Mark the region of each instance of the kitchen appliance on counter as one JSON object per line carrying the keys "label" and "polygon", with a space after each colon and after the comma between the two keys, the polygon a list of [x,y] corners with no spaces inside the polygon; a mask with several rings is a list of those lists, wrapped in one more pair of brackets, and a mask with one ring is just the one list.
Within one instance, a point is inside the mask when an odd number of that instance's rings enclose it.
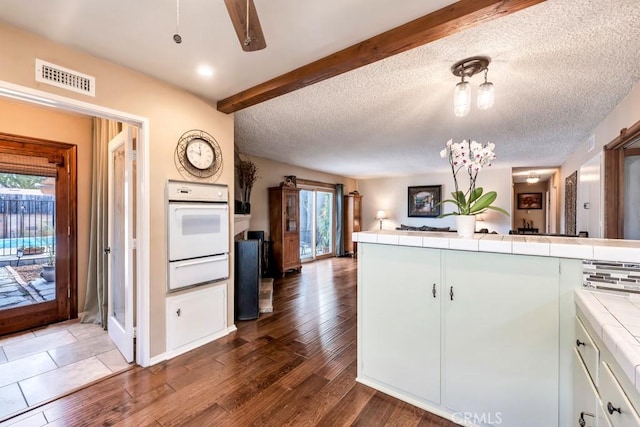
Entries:
{"label": "kitchen appliance on counter", "polygon": [[229,222],[228,189],[226,185],[187,182],[167,180],[167,224],[168,246],[168,292],[170,292],[229,278]]}

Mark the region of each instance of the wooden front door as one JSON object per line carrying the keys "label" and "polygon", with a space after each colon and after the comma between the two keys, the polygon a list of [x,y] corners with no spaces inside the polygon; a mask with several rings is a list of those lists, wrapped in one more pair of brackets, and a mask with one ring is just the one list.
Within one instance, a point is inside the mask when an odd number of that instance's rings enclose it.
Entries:
{"label": "wooden front door", "polygon": [[[77,317],[76,200],[76,145],[0,133],[0,174],[4,174],[5,183],[0,188],[0,212],[2,223],[0,227],[0,272],[2,279],[0,286],[0,335],[6,334]],[[54,200],[48,207],[32,202],[39,199]],[[34,265],[33,274],[25,275],[19,272],[29,265]],[[44,266],[50,264],[54,273],[45,279]],[[43,270],[42,276],[36,271],[38,267]],[[17,178],[18,183],[13,183],[12,178]]]}

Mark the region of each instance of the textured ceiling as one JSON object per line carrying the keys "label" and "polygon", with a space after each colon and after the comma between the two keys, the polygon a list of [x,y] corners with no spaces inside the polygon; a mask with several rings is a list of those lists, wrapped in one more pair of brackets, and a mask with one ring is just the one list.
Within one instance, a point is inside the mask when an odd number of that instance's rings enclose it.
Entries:
{"label": "textured ceiling", "polygon": [[[636,0],[551,0],[483,25],[235,113],[236,142],[242,152],[318,170],[360,178],[421,173],[447,167],[437,154],[446,140],[468,138],[497,143],[497,165],[546,167],[561,165],[640,79],[640,2]],[[175,27],[175,1],[162,0],[112,1],[62,0],[0,0],[0,20],[171,82],[213,102],[442,7],[452,1],[401,0],[255,0],[268,46],[262,52],[242,53],[222,0],[182,0],[181,5],[181,46],[171,42]],[[452,91],[458,80],[448,71],[454,62],[475,54],[493,57],[488,76],[497,89],[495,107],[484,112],[473,108],[466,118],[453,117]],[[198,63],[206,63],[216,70],[211,81],[196,77],[194,71]],[[470,80],[474,91],[483,79],[477,75]]]}

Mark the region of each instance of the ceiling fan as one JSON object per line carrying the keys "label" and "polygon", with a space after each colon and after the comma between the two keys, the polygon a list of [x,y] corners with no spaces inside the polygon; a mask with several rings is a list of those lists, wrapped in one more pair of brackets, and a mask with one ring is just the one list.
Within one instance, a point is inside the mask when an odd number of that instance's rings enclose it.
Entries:
{"label": "ceiling fan", "polygon": [[248,52],[260,50],[266,48],[266,44],[253,0],[224,0],[229,14],[239,40],[243,50]]}

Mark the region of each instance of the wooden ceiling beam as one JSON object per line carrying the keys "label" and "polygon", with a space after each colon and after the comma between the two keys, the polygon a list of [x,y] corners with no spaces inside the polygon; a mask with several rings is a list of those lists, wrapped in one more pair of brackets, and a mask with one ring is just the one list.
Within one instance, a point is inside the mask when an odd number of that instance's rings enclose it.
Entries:
{"label": "wooden ceiling beam", "polygon": [[342,50],[219,101],[216,106],[218,110],[225,113],[232,113],[282,95],[386,58],[443,38],[456,33],[485,23],[497,18],[507,15],[547,0],[461,0],[434,12],[346,48]]}

